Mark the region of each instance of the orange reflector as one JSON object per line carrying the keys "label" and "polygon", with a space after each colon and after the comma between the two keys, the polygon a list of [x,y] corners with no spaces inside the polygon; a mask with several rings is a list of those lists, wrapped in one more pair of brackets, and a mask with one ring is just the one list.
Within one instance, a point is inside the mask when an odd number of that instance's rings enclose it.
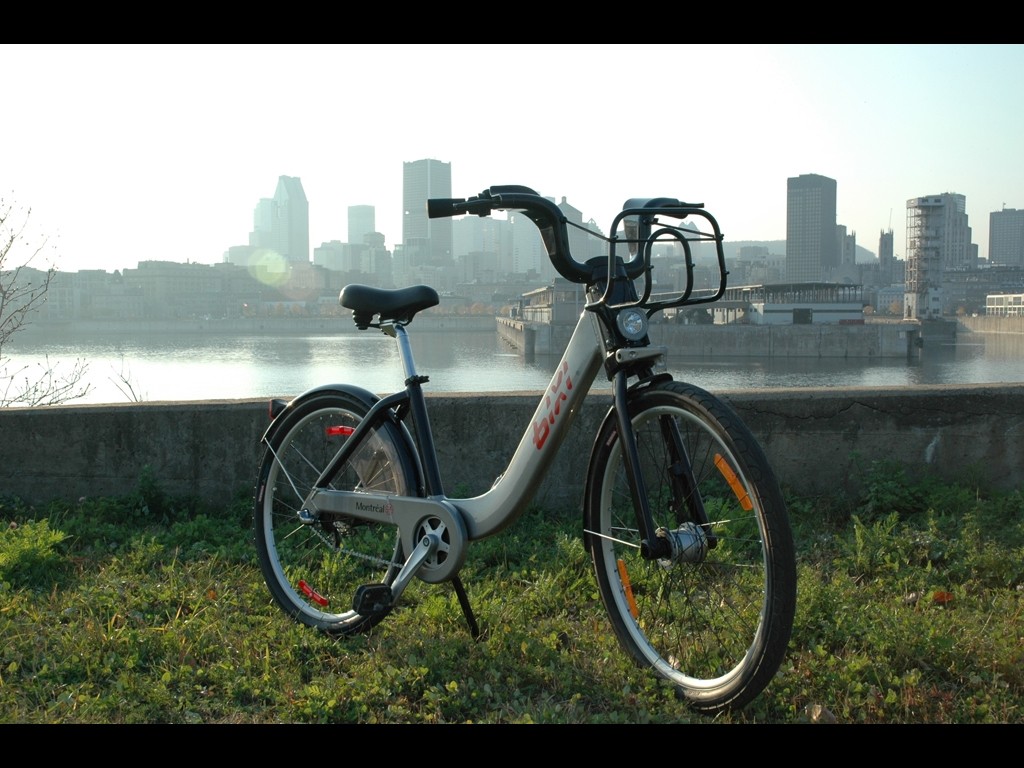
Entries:
{"label": "orange reflector", "polygon": [[720,454],[716,454],[714,458],[715,465],[726,480],[744,510],[750,511],[753,505],[746,491],[728,463]]}
{"label": "orange reflector", "polygon": [[638,611],[632,591],[631,584],[624,560],[618,559],[617,565],[620,578],[629,606],[630,613],[634,620],[638,619]]}

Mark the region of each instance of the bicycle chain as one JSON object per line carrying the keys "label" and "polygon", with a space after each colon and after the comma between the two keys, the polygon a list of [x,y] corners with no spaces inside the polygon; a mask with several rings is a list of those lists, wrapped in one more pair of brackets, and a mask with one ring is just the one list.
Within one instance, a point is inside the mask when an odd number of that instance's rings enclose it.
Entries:
{"label": "bicycle chain", "polygon": [[322,542],[333,551],[371,562],[377,565],[390,566],[393,562],[390,560],[385,560],[377,556],[365,554],[354,550],[350,550],[340,546],[336,546],[324,532],[317,528],[313,528],[314,535],[321,539]]}

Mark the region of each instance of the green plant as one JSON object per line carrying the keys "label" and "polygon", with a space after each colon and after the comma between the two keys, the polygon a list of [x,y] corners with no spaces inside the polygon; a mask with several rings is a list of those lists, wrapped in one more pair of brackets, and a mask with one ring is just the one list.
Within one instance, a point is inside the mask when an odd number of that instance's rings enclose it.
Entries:
{"label": "green plant", "polygon": [[[32,507],[7,498],[0,504],[0,723],[707,723],[647,670],[636,667],[619,649],[597,595],[576,510],[531,509],[501,535],[474,544],[461,573],[483,634],[473,639],[451,585],[411,582],[399,607],[368,635],[336,640],[293,622],[272,604],[252,555],[250,498],[240,497],[225,509],[213,510],[155,491],[164,509],[158,516],[138,493]],[[1024,511],[1019,493],[987,494],[980,489],[923,479],[913,485],[914,506],[875,515],[880,498],[901,496],[893,481],[876,476],[873,493],[861,499],[788,498],[798,549],[798,610],[788,655],[768,689],[743,711],[714,719],[712,723],[1024,723],[1024,671],[1019,631],[1024,607]]]}
{"label": "green plant", "polygon": [[14,588],[47,589],[57,580],[65,565],[59,546],[67,536],[62,532],[51,529],[47,519],[39,520],[27,520],[19,524],[16,520],[10,520],[0,533],[0,583],[6,583]]}

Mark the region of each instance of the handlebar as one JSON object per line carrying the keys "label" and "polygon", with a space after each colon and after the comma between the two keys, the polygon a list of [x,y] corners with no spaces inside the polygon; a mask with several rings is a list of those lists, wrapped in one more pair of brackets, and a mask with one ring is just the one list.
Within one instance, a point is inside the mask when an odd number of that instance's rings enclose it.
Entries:
{"label": "handlebar", "polygon": [[592,269],[572,258],[569,248],[566,219],[557,205],[528,187],[517,185],[491,186],[478,195],[465,199],[427,199],[427,217],[436,218],[468,214],[488,216],[495,210],[521,210],[537,226],[552,264],[563,277],[575,283],[588,283],[592,277]]}
{"label": "handlebar", "polygon": [[[427,214],[430,219],[469,214],[486,217],[496,210],[521,210],[538,228],[548,255],[556,271],[569,281],[590,286],[603,282],[610,284],[613,276],[623,274],[632,281],[644,275],[646,286],[643,301],[649,296],[651,287],[650,267],[651,247],[655,241],[667,236],[678,240],[683,247],[689,279],[683,292],[674,300],[658,302],[661,307],[715,301],[725,292],[727,271],[725,267],[721,233],[717,222],[704,208],[702,203],[694,204],[667,197],[628,199],[612,223],[611,236],[603,239],[609,242],[609,255],[580,262],[572,256],[569,245],[568,221],[558,206],[529,187],[517,185],[490,186],[478,195],[467,198],[435,198],[427,200]],[[691,299],[693,265],[688,240],[715,241],[721,282],[713,295]],[[668,225],[653,231],[661,216],[681,221],[690,216],[700,216],[710,224],[712,231],[709,235],[676,225]],[[627,244],[628,258],[616,256],[616,245]],[[624,230],[624,238],[617,235],[620,223]],[[591,236],[602,237],[597,233],[586,230]]]}

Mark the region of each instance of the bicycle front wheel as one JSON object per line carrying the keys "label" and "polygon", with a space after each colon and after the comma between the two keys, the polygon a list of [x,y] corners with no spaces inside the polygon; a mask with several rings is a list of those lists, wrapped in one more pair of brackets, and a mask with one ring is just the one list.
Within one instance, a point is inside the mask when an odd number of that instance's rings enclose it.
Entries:
{"label": "bicycle front wheel", "polygon": [[618,640],[637,662],[673,684],[695,710],[708,714],[742,708],[764,689],[782,662],[791,633],[796,601],[796,573],[794,549],[786,508],[776,478],[756,440],[731,409],[712,394],[692,385],[671,381],[630,394],[630,417],[635,431],[641,469],[655,525],[672,543],[672,555],[659,560],[642,557],[640,535],[615,419],[605,422],[590,462],[585,503],[585,534],[601,595]]}
{"label": "bicycle front wheel", "polygon": [[[315,482],[368,411],[368,403],[352,394],[334,391],[315,395],[290,407],[279,427],[271,434],[259,469],[254,512],[254,536],[260,568],[274,601],[293,619],[332,634],[345,635],[367,630],[381,620],[386,613],[361,615],[351,607],[357,588],[364,583],[392,584],[404,560],[397,526],[319,516],[307,507],[306,499]],[[352,490],[366,490],[415,495],[416,486],[413,460],[396,424],[387,421],[373,431],[331,481],[330,488]]]}

